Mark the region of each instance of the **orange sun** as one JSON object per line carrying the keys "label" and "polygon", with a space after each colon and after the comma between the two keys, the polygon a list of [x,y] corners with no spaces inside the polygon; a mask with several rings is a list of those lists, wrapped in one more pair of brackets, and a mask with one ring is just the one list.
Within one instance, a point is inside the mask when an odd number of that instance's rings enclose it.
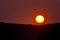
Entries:
{"label": "orange sun", "polygon": [[36,19],[35,19],[37,23],[43,23],[44,21],[44,17],[41,15],[36,16]]}

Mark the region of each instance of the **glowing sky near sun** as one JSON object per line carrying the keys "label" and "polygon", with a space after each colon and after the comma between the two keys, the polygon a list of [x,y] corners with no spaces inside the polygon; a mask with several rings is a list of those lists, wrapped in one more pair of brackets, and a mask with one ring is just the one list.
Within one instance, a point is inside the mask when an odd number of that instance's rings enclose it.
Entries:
{"label": "glowing sky near sun", "polygon": [[13,23],[18,23],[29,24],[33,24],[34,19],[33,21],[33,15],[35,15],[35,13],[41,12],[45,12],[44,15],[47,15],[47,23],[51,23],[60,22],[60,0],[0,0],[0,22],[4,22]]}

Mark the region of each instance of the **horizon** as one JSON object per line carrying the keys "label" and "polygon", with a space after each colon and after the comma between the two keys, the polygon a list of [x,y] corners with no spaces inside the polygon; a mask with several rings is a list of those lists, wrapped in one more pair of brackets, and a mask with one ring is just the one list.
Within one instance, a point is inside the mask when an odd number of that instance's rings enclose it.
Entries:
{"label": "horizon", "polygon": [[60,24],[60,23],[55,23],[43,24],[27,24],[15,23],[10,23],[0,22],[0,23],[7,24],[13,24],[24,25],[49,25],[56,24]]}

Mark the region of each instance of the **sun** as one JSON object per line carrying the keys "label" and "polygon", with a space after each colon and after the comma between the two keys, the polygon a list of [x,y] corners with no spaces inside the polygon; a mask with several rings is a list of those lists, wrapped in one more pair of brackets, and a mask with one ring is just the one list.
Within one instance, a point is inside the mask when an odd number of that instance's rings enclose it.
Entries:
{"label": "sun", "polygon": [[37,23],[43,23],[44,21],[44,16],[40,15],[36,16],[36,19],[35,19]]}

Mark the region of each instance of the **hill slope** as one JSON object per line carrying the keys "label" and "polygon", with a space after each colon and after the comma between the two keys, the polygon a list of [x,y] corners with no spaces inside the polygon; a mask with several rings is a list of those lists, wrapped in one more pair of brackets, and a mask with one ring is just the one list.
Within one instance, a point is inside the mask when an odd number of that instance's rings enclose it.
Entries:
{"label": "hill slope", "polygon": [[59,40],[60,38],[60,23],[51,24],[43,25],[32,25],[20,24],[16,24],[4,23],[0,23],[0,40]]}

